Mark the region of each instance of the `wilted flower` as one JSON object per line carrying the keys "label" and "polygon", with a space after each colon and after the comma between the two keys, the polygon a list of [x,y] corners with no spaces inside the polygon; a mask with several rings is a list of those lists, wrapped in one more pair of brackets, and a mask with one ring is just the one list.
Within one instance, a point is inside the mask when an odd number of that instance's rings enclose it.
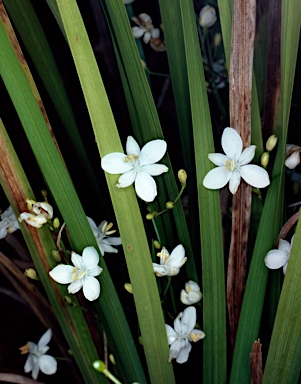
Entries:
{"label": "wilted flower", "polygon": [[191,280],[185,284],[185,291],[183,288],[181,291],[180,299],[182,303],[186,305],[190,305],[196,303],[201,300],[202,296],[199,285],[195,282]]}
{"label": "wilted flower", "polygon": [[205,337],[205,333],[200,330],[194,329],[196,322],[196,310],[194,307],[190,306],[178,315],[174,322],[174,330],[170,325],[165,324],[168,340],[170,346],[169,361],[175,358],[177,363],[185,363],[188,359],[189,354],[192,348],[190,342],[196,342]]}
{"label": "wilted flower", "polygon": [[99,281],[94,277],[99,275],[103,270],[98,265],[99,261],[99,257],[98,253],[94,247],[90,246],[84,249],[82,256],[79,255],[74,252],[71,253],[71,260],[74,266],[61,264],[55,267],[49,274],[56,282],[63,284],[70,284],[68,287],[68,292],[73,294],[77,292],[82,288],[85,297],[90,301],[96,300],[100,294],[100,286]]}
{"label": "wilted flower", "polygon": [[163,157],[166,151],[167,145],[164,140],[153,140],[144,145],[141,150],[135,139],[131,136],[127,137],[126,150],[127,154],[114,152],[103,157],[101,163],[102,168],[107,172],[111,174],[122,174],[119,178],[117,186],[119,188],[126,188],[135,182],[135,189],[138,196],[142,199],[148,202],[153,201],[157,194],[157,189],[156,184],[152,176],[157,176],[168,171],[168,167],[161,164],[154,164]]}
{"label": "wilted flower", "polygon": [[205,5],[201,10],[199,16],[199,22],[200,26],[204,28],[208,28],[212,27],[215,23],[217,19],[215,8],[212,7],[208,5]]}
{"label": "wilted flower", "polygon": [[21,354],[30,353],[26,361],[24,368],[25,373],[28,373],[32,371],[32,378],[36,381],[40,369],[44,374],[49,375],[56,373],[57,369],[57,362],[54,357],[45,354],[49,349],[48,344],[50,341],[52,334],[51,329],[48,329],[39,340],[38,344],[29,341],[26,345],[20,348]]}
{"label": "wilted flower", "polygon": [[287,240],[280,239],[278,247],[278,249],[275,249],[268,252],[264,260],[265,263],[268,268],[273,269],[278,269],[282,267],[283,267],[283,272],[285,275],[287,267],[290,254],[293,243],[294,237],[293,235],[290,244]]}
{"label": "wilted flower", "polygon": [[94,221],[89,217],[87,217],[88,220],[92,230],[97,242],[99,248],[103,256],[104,256],[105,252],[110,253],[118,253],[118,250],[113,247],[113,245],[116,246],[121,245],[121,238],[119,237],[107,237],[116,232],[116,230],[109,230],[112,228],[113,224],[106,221],[102,221],[100,225],[97,227]]}
{"label": "wilted flower", "polygon": [[37,202],[32,205],[32,210],[35,214],[44,216],[47,220],[48,220],[52,219],[53,215],[53,209],[51,205],[49,203],[45,202]]}
{"label": "wilted flower", "polygon": [[160,264],[153,263],[154,272],[158,276],[174,276],[178,274],[180,270],[181,266],[183,266],[187,259],[185,256],[185,251],[184,247],[180,244],[174,249],[170,255],[169,254],[165,247],[162,247],[162,251],[156,255],[160,258]]}
{"label": "wilted flower", "polygon": [[145,13],[141,13],[136,17],[132,17],[132,20],[139,26],[136,26],[132,27],[133,34],[136,39],[142,37],[143,35],[143,40],[145,43],[149,43],[151,39],[155,39],[159,38],[160,34],[160,30],[158,28],[154,28],[151,17],[147,14]]}
{"label": "wilted flower", "polygon": [[18,221],[13,211],[11,206],[9,206],[9,208],[4,211],[1,215],[0,228],[0,239],[4,238],[7,234],[10,234],[20,228]]}
{"label": "wilted flower", "polygon": [[44,224],[48,221],[47,220],[44,215],[37,215],[26,212],[22,212],[24,213],[21,213],[18,219],[20,223],[21,222],[24,221],[31,226],[35,227],[36,228],[41,228],[43,224]]}
{"label": "wilted flower", "polygon": [[285,164],[289,169],[293,169],[300,163],[301,159],[300,157],[301,147],[296,145],[288,144],[286,146],[286,159]]}
{"label": "wilted flower", "polygon": [[239,134],[232,128],[227,127],[224,131],[222,137],[222,147],[226,155],[218,153],[209,154],[208,157],[210,161],[217,165],[217,168],[212,169],[205,177],[203,181],[204,186],[209,189],[218,189],[224,187],[229,181],[229,188],[232,194],[236,193],[242,177],[247,183],[256,188],[265,188],[270,182],[268,173],[262,168],[256,165],[247,164],[254,158],[256,146],[252,145],[242,150],[243,146],[242,140]]}
{"label": "wilted flower", "polygon": [[36,201],[30,199],[26,199],[27,207],[32,213],[26,212],[22,212],[18,218],[19,222],[25,221],[28,224],[36,228],[40,228],[44,224],[53,217],[53,209],[51,205],[49,203],[45,202],[34,202]]}

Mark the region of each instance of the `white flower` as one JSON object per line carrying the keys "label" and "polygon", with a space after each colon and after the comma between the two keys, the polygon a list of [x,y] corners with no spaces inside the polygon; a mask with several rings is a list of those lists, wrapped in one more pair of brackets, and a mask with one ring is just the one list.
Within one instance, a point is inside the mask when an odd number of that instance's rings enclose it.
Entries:
{"label": "white flower", "polygon": [[47,220],[48,220],[52,219],[53,215],[53,209],[51,205],[49,203],[45,202],[37,202],[32,205],[32,210],[35,214],[44,216]]}
{"label": "white flower", "polygon": [[88,220],[101,252],[104,257],[105,252],[110,253],[118,253],[118,250],[113,247],[112,245],[116,246],[121,245],[121,238],[119,237],[107,237],[110,235],[116,232],[116,230],[109,230],[112,228],[113,224],[106,221],[102,221],[98,227],[96,225],[94,221],[89,217],[87,217]]}
{"label": "white flower", "polygon": [[169,361],[176,358],[176,362],[181,364],[187,362],[189,354],[191,350],[191,346],[190,342],[196,342],[201,339],[205,338],[205,334],[200,330],[194,329],[196,322],[196,310],[194,307],[190,306],[178,315],[174,322],[174,330],[170,325],[165,324],[168,340],[170,346]]}
{"label": "white flower", "polygon": [[296,145],[291,144],[287,144],[286,147],[286,159],[285,164],[289,169],[293,169],[299,164],[301,160],[300,155],[301,147]]}
{"label": "white flower", "polygon": [[242,177],[247,183],[256,188],[265,188],[270,182],[268,173],[262,168],[256,165],[247,164],[254,158],[256,146],[252,145],[242,150],[243,146],[242,140],[239,134],[234,129],[227,127],[224,131],[222,137],[222,147],[226,155],[218,153],[210,154],[208,156],[209,160],[219,167],[211,170],[205,177],[203,181],[204,186],[209,189],[218,189],[224,187],[229,181],[229,188],[232,194],[236,193]]}
{"label": "white flower", "polygon": [[32,378],[36,381],[40,369],[44,374],[49,375],[56,373],[57,369],[57,362],[54,357],[45,354],[49,349],[48,344],[51,338],[52,334],[51,329],[48,329],[42,336],[37,344],[29,341],[26,345],[20,348],[22,354],[29,353],[29,355],[26,361],[24,368],[25,373],[28,373],[32,371]]}
{"label": "white flower", "polygon": [[201,300],[202,296],[199,285],[195,282],[191,280],[189,280],[185,285],[185,291],[183,288],[181,291],[180,299],[182,303],[186,305],[190,305],[196,303]]}
{"label": "white flower", "polygon": [[26,212],[22,212],[18,218],[19,222],[25,221],[28,224],[36,228],[41,228],[43,224],[45,224],[47,221],[46,217],[43,215],[37,215]]}
{"label": "white flower", "polygon": [[278,247],[278,249],[272,250],[268,252],[264,260],[266,266],[271,269],[278,269],[282,267],[283,267],[283,272],[285,275],[287,267],[292,245],[293,244],[294,236],[292,236],[291,243],[285,240],[281,239],[280,239]]}
{"label": "white flower", "polygon": [[136,17],[132,17],[132,19],[138,26],[139,27],[136,26],[132,27],[133,34],[136,39],[141,37],[144,36],[143,39],[144,42],[147,43],[151,40],[149,39],[159,38],[160,34],[160,30],[158,28],[154,28],[151,17],[147,14],[145,13],[141,13]]}
{"label": "white flower", "polygon": [[85,297],[90,301],[96,300],[100,294],[100,286],[99,281],[94,277],[99,275],[103,270],[98,266],[99,260],[99,256],[95,248],[91,246],[84,248],[82,256],[79,255],[74,252],[71,253],[71,260],[74,266],[61,264],[55,267],[49,274],[57,283],[66,284],[72,283],[68,287],[68,292],[73,294],[77,292],[82,288]]}
{"label": "white flower", "polygon": [[119,188],[124,188],[129,186],[135,182],[135,189],[138,196],[142,199],[148,202],[153,201],[157,194],[157,189],[156,184],[152,176],[157,176],[168,171],[168,167],[161,164],[154,164],[163,157],[166,151],[167,145],[164,140],[153,140],[144,145],[141,150],[135,139],[131,136],[127,137],[126,150],[127,155],[115,152],[107,155],[102,158],[101,165],[106,172],[113,174],[122,174],[119,178],[117,186]]}
{"label": "white flower", "polygon": [[160,258],[160,264],[153,263],[153,266],[155,274],[160,277],[163,276],[174,276],[178,274],[180,270],[181,266],[183,266],[187,259],[185,256],[185,250],[184,248],[180,243],[172,252],[170,256],[168,252],[165,247],[162,247],[162,251],[156,255]]}
{"label": "white flower", "polygon": [[10,234],[20,228],[18,221],[13,211],[11,206],[9,206],[9,208],[4,211],[1,215],[0,228],[0,239],[4,238],[7,234]]}
{"label": "white flower", "polygon": [[217,19],[215,8],[212,7],[208,5],[205,5],[201,10],[199,16],[199,24],[204,28],[209,28],[214,25]]}

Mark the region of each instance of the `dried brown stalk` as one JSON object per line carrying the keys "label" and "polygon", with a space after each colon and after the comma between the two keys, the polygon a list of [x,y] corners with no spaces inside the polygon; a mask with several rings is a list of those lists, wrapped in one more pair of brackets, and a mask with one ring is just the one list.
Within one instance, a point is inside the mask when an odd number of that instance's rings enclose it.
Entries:
{"label": "dried brown stalk", "polygon": [[257,342],[256,340],[253,345],[251,354],[250,355],[251,376],[251,384],[261,384],[262,380],[263,373],[262,368],[262,358],[261,345],[259,338]]}
{"label": "dried brown stalk", "polygon": [[[230,126],[236,130],[242,138],[243,146],[246,147],[250,145],[251,135],[251,111],[252,77],[253,59],[256,17],[256,0],[233,0],[233,13],[230,70],[229,83],[230,81],[230,101]],[[227,303],[228,307],[231,345],[233,351],[245,284],[246,262],[247,247],[251,205],[251,187],[242,181],[236,193],[233,197],[232,218],[232,231],[229,255],[227,286]]]}

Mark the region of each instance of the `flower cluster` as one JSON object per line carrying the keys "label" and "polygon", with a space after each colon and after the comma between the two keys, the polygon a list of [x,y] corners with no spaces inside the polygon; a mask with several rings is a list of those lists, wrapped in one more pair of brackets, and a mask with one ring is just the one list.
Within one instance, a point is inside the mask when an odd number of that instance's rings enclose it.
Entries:
{"label": "flower cluster", "polygon": [[14,232],[18,229],[20,229],[20,227],[15,215],[13,211],[11,206],[9,206],[9,208],[4,211],[1,215],[0,228],[0,239],[4,238],[7,234],[10,234]]}
{"label": "flower cluster", "polygon": [[24,369],[25,373],[32,372],[32,377],[35,381],[38,376],[40,370],[47,375],[51,375],[57,372],[57,362],[54,357],[45,354],[49,349],[48,344],[50,341],[52,334],[51,329],[48,329],[42,336],[37,344],[29,341],[26,345],[20,348],[21,354],[29,354],[25,364]]}
{"label": "flower cluster", "polygon": [[52,219],[53,215],[53,209],[51,205],[49,203],[45,202],[36,202],[32,200],[28,199],[25,201],[27,202],[27,206],[30,212],[24,212],[20,214],[19,219],[18,217],[19,222],[25,221],[28,225],[38,228],[42,227],[43,224],[47,223],[47,221]]}
{"label": "flower cluster", "polygon": [[164,43],[160,38],[160,32],[159,28],[154,28],[151,17],[147,13],[142,13],[137,16],[132,17],[133,22],[138,25],[132,27],[132,31],[135,39],[141,38],[143,35],[143,40],[146,44],[150,43],[150,45],[155,51],[160,52],[167,50]]}
{"label": "flower cluster", "polygon": [[117,186],[119,188],[124,188],[129,186],[134,183],[136,192],[139,197],[147,202],[153,201],[157,194],[157,189],[156,184],[152,176],[157,176],[168,171],[168,167],[162,164],[156,164],[164,155],[168,146],[164,140],[153,140],[144,145],[141,150],[135,139],[131,136],[127,137],[126,150],[126,154],[117,152],[111,153],[103,157],[101,163],[101,167],[107,172],[111,174],[122,174],[119,178]]}
{"label": "flower cluster", "polygon": [[71,260],[74,266],[61,264],[55,267],[49,274],[56,282],[63,284],[70,284],[68,287],[68,292],[75,295],[82,287],[84,296],[90,301],[96,300],[100,294],[100,283],[95,277],[99,275],[102,271],[98,264],[99,262],[99,257],[98,253],[94,247],[91,246],[84,249],[82,256],[79,255],[74,252],[71,253]]}
{"label": "flower cluster", "polygon": [[113,224],[106,221],[105,220],[101,222],[99,226],[97,227],[94,221],[89,217],[87,217],[88,220],[91,228],[95,237],[99,248],[103,256],[104,256],[105,252],[110,253],[117,253],[118,251],[117,249],[112,246],[116,246],[121,245],[121,238],[119,237],[107,237],[116,232],[116,230],[111,230]]}

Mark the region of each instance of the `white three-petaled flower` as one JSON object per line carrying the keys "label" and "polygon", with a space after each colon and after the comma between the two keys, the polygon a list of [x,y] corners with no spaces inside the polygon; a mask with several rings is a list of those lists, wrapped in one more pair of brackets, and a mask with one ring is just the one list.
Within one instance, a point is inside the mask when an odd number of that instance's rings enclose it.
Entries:
{"label": "white three-petaled flower", "polygon": [[191,280],[189,280],[185,285],[185,290],[183,289],[181,290],[180,299],[182,303],[186,305],[190,305],[196,303],[201,300],[202,296],[199,285],[195,282]]}
{"label": "white three-petaled flower", "polygon": [[0,239],[4,238],[7,234],[10,234],[20,228],[18,221],[13,211],[11,206],[9,206],[9,208],[4,211],[1,215],[0,228]]}
{"label": "white three-petaled flower", "polygon": [[106,221],[102,221],[98,227],[96,225],[94,221],[89,217],[87,217],[88,220],[92,230],[97,242],[99,248],[103,256],[104,256],[105,252],[110,253],[118,253],[117,249],[112,246],[116,246],[121,245],[121,238],[119,237],[107,237],[110,235],[116,232],[116,230],[109,230],[112,228],[113,224]]}
{"label": "white three-petaled flower", "polygon": [[154,28],[151,17],[147,14],[145,13],[141,13],[136,17],[132,17],[132,20],[139,26],[136,26],[132,27],[132,31],[135,38],[139,38],[143,36],[143,42],[147,44],[151,39],[155,39],[159,38],[160,34],[160,30],[158,28]]}
{"label": "white three-petaled flower", "polygon": [[291,243],[285,240],[281,239],[280,239],[278,247],[278,249],[275,249],[268,252],[264,260],[267,267],[271,269],[278,269],[282,267],[283,267],[283,272],[285,275],[287,267],[294,238],[294,236],[292,236]]}
{"label": "white three-petaled flower", "polygon": [[37,378],[40,369],[45,375],[50,375],[54,374],[57,370],[57,362],[54,357],[45,354],[49,349],[48,344],[50,341],[52,334],[51,329],[48,329],[42,336],[37,344],[29,341],[26,345],[20,348],[22,354],[29,353],[29,355],[26,361],[24,368],[25,373],[28,373],[32,371],[32,377],[35,381]]}
{"label": "white three-petaled flower", "polygon": [[240,135],[232,128],[227,127],[223,132],[222,139],[222,147],[226,155],[218,153],[209,154],[208,157],[211,162],[218,166],[218,167],[211,170],[205,177],[203,181],[204,186],[209,189],[218,189],[224,187],[229,181],[229,188],[232,194],[235,194],[239,186],[242,177],[247,183],[256,188],[263,188],[269,185],[270,182],[268,173],[261,167],[249,163],[254,158],[256,146],[252,145],[243,150],[243,144]]}
{"label": "white three-petaled flower", "polygon": [[91,246],[84,248],[82,257],[74,252],[71,253],[71,260],[74,266],[61,264],[55,267],[49,274],[56,282],[63,284],[70,284],[68,287],[68,292],[73,294],[77,292],[82,288],[85,297],[90,301],[96,300],[100,294],[100,286],[99,281],[94,277],[99,275],[103,270],[98,265],[99,261],[99,257],[98,253],[94,247]]}
{"label": "white three-petaled flower", "polygon": [[135,182],[135,189],[138,196],[145,201],[149,202],[153,201],[157,194],[157,189],[156,184],[152,176],[157,176],[168,171],[168,167],[161,164],[154,164],[157,162],[163,157],[167,149],[167,145],[165,141],[159,139],[151,141],[144,145],[141,150],[135,139],[131,136],[127,137],[126,150],[127,155],[117,152],[111,153],[103,157],[101,163],[102,168],[107,172],[111,174],[122,174],[119,178],[117,186],[119,188],[124,188],[129,186]]}
{"label": "white three-petaled flower", "polygon": [[187,258],[185,256],[185,251],[184,247],[180,244],[174,249],[170,255],[169,254],[165,247],[162,247],[162,251],[156,255],[160,257],[160,264],[153,263],[153,266],[155,274],[160,277],[163,276],[174,276],[178,274],[182,265],[186,262]]}
{"label": "white three-petaled flower", "polygon": [[165,324],[168,340],[170,346],[169,361],[175,358],[177,363],[185,363],[188,359],[189,354],[192,348],[190,342],[196,342],[201,339],[205,338],[205,334],[200,330],[194,329],[196,322],[196,310],[194,307],[190,306],[178,315],[174,322],[174,330],[170,325]]}

